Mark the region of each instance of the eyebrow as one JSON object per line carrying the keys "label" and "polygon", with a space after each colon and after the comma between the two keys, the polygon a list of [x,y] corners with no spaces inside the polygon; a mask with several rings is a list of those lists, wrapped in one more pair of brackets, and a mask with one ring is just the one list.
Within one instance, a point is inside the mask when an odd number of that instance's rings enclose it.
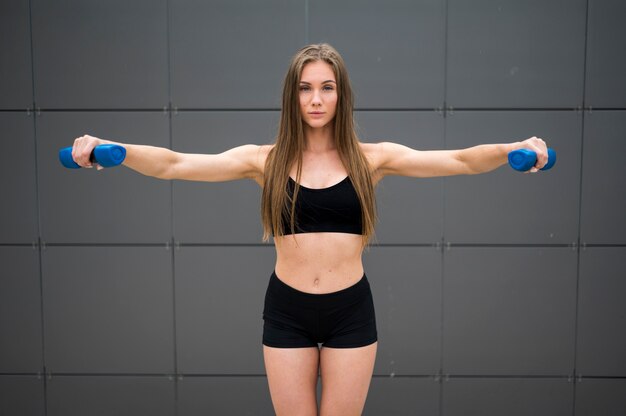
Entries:
{"label": "eyebrow", "polygon": [[[335,84],[337,83],[333,80],[325,80],[327,81],[323,81],[322,84],[329,83],[335,83]],[[311,85],[311,83],[304,81],[300,81],[300,84],[304,84]]]}

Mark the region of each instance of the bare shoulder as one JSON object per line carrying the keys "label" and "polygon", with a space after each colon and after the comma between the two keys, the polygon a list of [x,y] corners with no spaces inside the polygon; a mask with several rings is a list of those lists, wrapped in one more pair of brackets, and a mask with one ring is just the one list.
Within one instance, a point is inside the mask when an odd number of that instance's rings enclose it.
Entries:
{"label": "bare shoulder", "polygon": [[274,146],[272,143],[271,145],[254,145],[254,153],[256,158],[256,162],[262,172],[264,169],[265,163],[270,152]]}
{"label": "bare shoulder", "polygon": [[383,143],[365,143],[359,142],[362,151],[370,164],[373,171],[379,168],[384,149],[383,148]]}
{"label": "bare shoulder", "polygon": [[263,181],[265,169],[266,162],[270,152],[274,148],[274,144],[269,145],[250,145],[249,150],[251,154],[256,174],[253,179],[261,186],[263,186]]}
{"label": "bare shoulder", "polygon": [[361,143],[361,148],[369,162],[371,168],[373,172],[376,172],[383,168],[387,158],[389,157],[389,152],[392,147],[396,144],[388,142],[381,141],[383,142],[371,143]]}
{"label": "bare shoulder", "polygon": [[424,152],[416,150],[401,144],[386,141],[366,146],[370,149],[364,151],[369,153],[369,158],[374,174],[375,178],[379,180],[388,175],[413,176],[431,176],[423,168],[428,167],[429,162],[433,162],[434,158],[431,152]]}
{"label": "bare shoulder", "polygon": [[381,171],[381,167],[384,162],[384,143],[360,143],[361,149],[369,163],[373,181],[375,185],[382,179],[384,175]]}

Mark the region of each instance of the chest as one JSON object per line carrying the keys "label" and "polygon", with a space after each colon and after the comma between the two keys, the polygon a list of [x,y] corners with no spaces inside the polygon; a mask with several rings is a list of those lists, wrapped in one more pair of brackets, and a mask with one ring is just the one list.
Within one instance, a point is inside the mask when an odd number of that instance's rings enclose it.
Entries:
{"label": "chest", "polygon": [[[339,183],[347,176],[347,172],[337,153],[326,154],[322,156],[318,155],[312,155],[305,153],[303,156],[301,176],[298,181],[302,187],[310,189],[324,189],[329,188]],[[295,180],[297,179],[297,172],[295,166],[290,170],[290,177]]]}

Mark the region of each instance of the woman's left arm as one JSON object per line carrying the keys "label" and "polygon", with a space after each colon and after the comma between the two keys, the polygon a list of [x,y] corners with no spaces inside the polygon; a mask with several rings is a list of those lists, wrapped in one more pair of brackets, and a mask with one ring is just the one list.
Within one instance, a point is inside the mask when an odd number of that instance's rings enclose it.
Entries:
{"label": "woman's left arm", "polygon": [[533,137],[521,142],[502,144],[492,144],[480,145],[464,149],[454,150],[419,151],[400,144],[386,142],[375,144],[371,151],[374,155],[375,169],[380,176],[393,175],[415,177],[432,177],[483,173],[491,171],[507,163],[508,152],[519,149],[526,149],[534,151],[537,155],[537,162],[530,172],[536,172],[548,162],[547,145],[541,138]]}

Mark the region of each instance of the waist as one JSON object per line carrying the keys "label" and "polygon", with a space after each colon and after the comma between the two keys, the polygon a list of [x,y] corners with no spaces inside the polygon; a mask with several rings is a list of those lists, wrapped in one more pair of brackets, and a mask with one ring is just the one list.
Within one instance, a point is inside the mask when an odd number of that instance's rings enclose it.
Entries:
{"label": "waist", "polygon": [[284,300],[288,300],[292,303],[304,306],[318,305],[322,303],[327,307],[331,307],[335,304],[344,306],[353,301],[358,301],[371,294],[370,286],[365,274],[362,275],[356,283],[342,289],[328,293],[311,293],[301,291],[289,285],[279,278],[275,271],[271,275],[267,291],[267,295],[271,297],[276,297]]}
{"label": "waist", "polygon": [[363,274],[363,268],[361,256],[362,250],[362,236],[337,233],[311,233],[293,235],[275,238],[275,245],[277,254],[275,268],[277,274],[284,282],[304,292],[319,293],[326,293],[336,291],[354,284]]}

